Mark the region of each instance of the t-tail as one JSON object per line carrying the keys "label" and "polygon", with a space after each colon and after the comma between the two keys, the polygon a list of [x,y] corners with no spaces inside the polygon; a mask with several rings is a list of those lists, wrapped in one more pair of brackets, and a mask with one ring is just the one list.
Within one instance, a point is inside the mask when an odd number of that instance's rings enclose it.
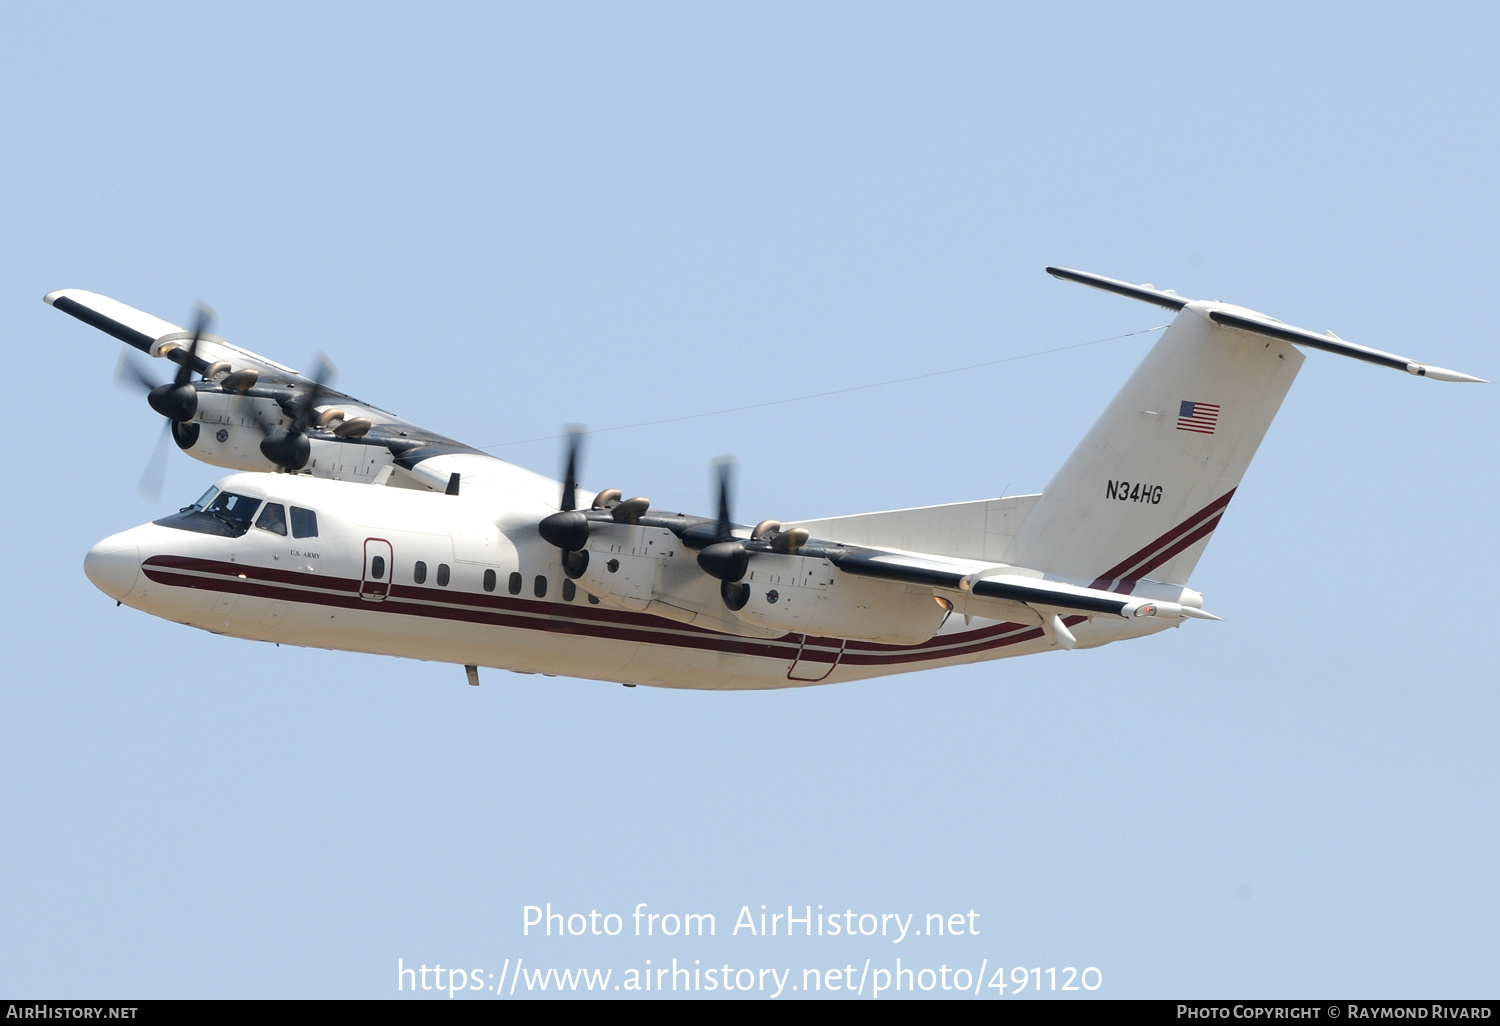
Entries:
{"label": "t-tail", "polygon": [[1480,382],[1478,378],[1283,324],[1265,315],[1224,303],[1189,300],[1172,292],[1051,266],[1052,275],[1172,309],[1176,318],[1048,485],[1017,533],[1006,562],[1043,571],[1047,576],[1091,582],[1094,587],[1128,592],[1139,579],[1186,585],[1304,359],[1298,347],[1313,348],[1443,381]]}

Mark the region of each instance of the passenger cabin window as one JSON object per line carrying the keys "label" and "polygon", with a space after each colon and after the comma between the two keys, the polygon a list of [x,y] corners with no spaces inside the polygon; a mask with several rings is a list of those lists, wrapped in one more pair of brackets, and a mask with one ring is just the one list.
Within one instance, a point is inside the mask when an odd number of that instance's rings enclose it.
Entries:
{"label": "passenger cabin window", "polygon": [[576,596],[576,584],[571,580],[565,580],[562,586],[562,597],[565,601],[572,602]]}
{"label": "passenger cabin window", "polygon": [[495,591],[497,583],[497,576],[495,570],[491,569],[485,569],[483,577],[483,587],[486,592],[491,592]]}
{"label": "passenger cabin window", "polygon": [[285,537],[287,533],[286,515],[284,505],[277,503],[266,503],[255,523],[257,528]]}
{"label": "passenger cabin window", "polygon": [[511,595],[519,595],[523,586],[523,577],[521,573],[517,572],[513,572],[509,575],[508,584],[508,590]]}
{"label": "passenger cabin window", "polygon": [[439,586],[446,587],[450,581],[450,567],[446,564],[440,563],[437,568],[436,575],[436,581]]}
{"label": "passenger cabin window", "polygon": [[413,577],[414,583],[419,585],[425,583],[427,576],[427,566],[424,561],[417,561],[414,566]]}
{"label": "passenger cabin window", "polygon": [[303,538],[318,537],[317,515],[314,511],[293,506],[290,508],[292,533],[294,538]]}
{"label": "passenger cabin window", "polygon": [[384,579],[386,568],[386,562],[383,556],[375,555],[371,561],[371,577],[375,580],[380,580]]}
{"label": "passenger cabin window", "polygon": [[534,582],[534,595],[538,598],[542,598],[546,596],[547,592],[547,578],[542,575],[536,575]]}

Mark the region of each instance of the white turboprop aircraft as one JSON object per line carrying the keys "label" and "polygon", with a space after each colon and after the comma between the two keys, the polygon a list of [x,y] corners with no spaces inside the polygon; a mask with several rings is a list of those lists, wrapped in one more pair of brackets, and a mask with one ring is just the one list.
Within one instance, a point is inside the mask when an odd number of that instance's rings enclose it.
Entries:
{"label": "white turboprop aircraft", "polygon": [[247,639],[464,664],[471,685],[480,666],[677,688],[760,689],[825,683],[1137,638],[1210,615],[1187,582],[1304,358],[1298,347],[1317,349],[1443,381],[1483,380],[1293,327],[1254,311],[1061,268],[1047,268],[1053,275],[1174,310],[1175,320],[1042,493],[748,528],[730,521],[727,468],[721,465],[718,517],[665,513],[613,489],[590,494],[575,485],[577,434],[560,484],[326,388],[327,365],[309,377],[206,333],[207,311],[190,332],[94,292],[54,291],[44,301],[176,368],[174,380],[158,385],[136,372],[180,448],[206,463],[236,469],[182,511],[105,539],[88,551],[84,572],[115,600],[168,620]]}

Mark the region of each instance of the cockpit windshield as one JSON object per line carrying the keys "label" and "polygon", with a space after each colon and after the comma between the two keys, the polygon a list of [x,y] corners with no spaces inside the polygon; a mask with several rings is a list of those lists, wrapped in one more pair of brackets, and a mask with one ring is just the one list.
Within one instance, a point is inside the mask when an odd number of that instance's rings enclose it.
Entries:
{"label": "cockpit windshield", "polygon": [[262,501],[257,498],[210,488],[199,500],[175,514],[155,521],[159,525],[185,530],[228,537],[241,537],[247,532]]}
{"label": "cockpit windshield", "polygon": [[261,503],[259,499],[227,492],[221,492],[203,508],[203,512],[229,523],[243,533],[251,524],[255,512]]}

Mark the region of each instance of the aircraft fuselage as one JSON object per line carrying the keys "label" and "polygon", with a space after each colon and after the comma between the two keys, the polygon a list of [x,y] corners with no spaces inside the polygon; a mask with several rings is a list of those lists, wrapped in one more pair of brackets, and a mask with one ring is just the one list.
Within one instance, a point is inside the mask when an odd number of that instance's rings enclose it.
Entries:
{"label": "aircraft fuselage", "polygon": [[[558,551],[537,536],[535,514],[518,509],[513,523],[495,519],[488,499],[338,482],[297,475],[246,473],[223,478],[217,488],[255,501],[252,521],[272,503],[289,513],[278,514],[284,534],[251,523],[236,534],[210,523],[189,529],[183,519],[208,519],[200,510],[110,536],[91,549],[84,566],[96,586],[125,605],[212,633],[281,644],[338,649],[544,674],[693,689],[763,689],[826,683],[1045,651],[1055,647],[1038,626],[952,616],[932,637],[919,643],[887,644],[786,633],[755,638],[599,603],[564,575]],[[1079,620],[1074,628],[1080,648],[1152,633],[1168,625],[1157,621]],[[316,535],[294,538],[296,510],[314,514]]]}

